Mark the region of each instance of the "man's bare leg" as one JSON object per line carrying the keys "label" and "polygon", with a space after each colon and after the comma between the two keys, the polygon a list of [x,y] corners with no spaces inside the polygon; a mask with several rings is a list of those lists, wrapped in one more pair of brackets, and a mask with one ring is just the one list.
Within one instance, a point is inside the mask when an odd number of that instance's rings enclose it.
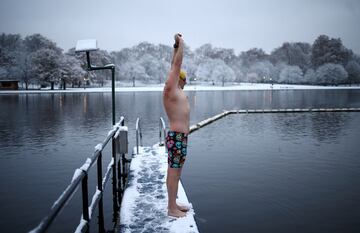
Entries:
{"label": "man's bare leg", "polygon": [[180,177],[182,168],[172,168],[168,167],[167,174],[167,179],[168,199],[168,214],[169,216],[178,217],[182,217],[186,216],[186,212],[181,211],[176,203],[176,199],[178,190],[178,184]]}

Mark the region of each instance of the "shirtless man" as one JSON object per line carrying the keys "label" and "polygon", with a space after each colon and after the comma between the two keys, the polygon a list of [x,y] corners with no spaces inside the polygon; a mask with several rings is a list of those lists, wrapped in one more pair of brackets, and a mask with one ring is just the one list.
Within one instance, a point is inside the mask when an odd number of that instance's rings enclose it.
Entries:
{"label": "shirtless man", "polygon": [[182,167],[185,161],[187,150],[187,136],[189,132],[189,122],[190,106],[187,97],[183,91],[183,89],[186,83],[186,73],[181,70],[184,42],[180,34],[176,34],[175,37],[174,51],[170,69],[163,93],[163,99],[164,107],[170,123],[170,130],[167,135],[166,140],[166,144],[168,152],[167,188],[168,192],[168,215],[174,217],[184,217],[189,209],[183,206],[179,206],[176,201],[179,180],[181,175]]}

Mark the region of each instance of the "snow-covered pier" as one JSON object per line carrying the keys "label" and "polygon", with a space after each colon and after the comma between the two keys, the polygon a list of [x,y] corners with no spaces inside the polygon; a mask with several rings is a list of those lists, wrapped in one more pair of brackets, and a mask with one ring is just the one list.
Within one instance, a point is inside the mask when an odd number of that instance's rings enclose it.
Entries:
{"label": "snow-covered pier", "polygon": [[139,147],[139,153],[134,155],[131,163],[128,184],[122,200],[120,215],[120,233],[141,232],[169,232],[194,233],[199,232],[194,217],[194,211],[191,204],[188,200],[180,180],[177,201],[183,205],[190,207],[190,210],[185,217],[176,219],[167,216],[167,195],[166,182],[167,160],[167,155],[164,146],[155,145],[152,147]]}

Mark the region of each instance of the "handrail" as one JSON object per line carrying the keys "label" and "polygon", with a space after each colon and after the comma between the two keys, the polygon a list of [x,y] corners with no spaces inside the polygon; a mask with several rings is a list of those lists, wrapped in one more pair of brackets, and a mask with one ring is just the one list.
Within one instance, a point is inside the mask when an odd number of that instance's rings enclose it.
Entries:
{"label": "handrail", "polygon": [[160,117],[159,130],[159,145],[162,145],[161,138],[162,138],[161,135],[162,135],[161,132],[163,131],[164,142],[165,144],[166,132],[166,128],[165,123],[162,117]]}
{"label": "handrail", "polygon": [[139,154],[139,143],[140,141],[140,146],[144,145],[142,143],[142,133],[141,129],[140,118],[138,117],[136,121],[136,142],[137,154]]}
{"label": "handrail", "polygon": [[[83,231],[83,230],[88,228],[88,225],[92,217],[93,210],[98,203],[103,194],[103,191],[109,178],[111,170],[113,170],[113,179],[117,180],[116,179],[116,173],[114,174],[114,170],[116,170],[116,156],[114,159],[114,150],[116,150],[116,146],[114,149],[115,134],[124,124],[124,117],[121,117],[119,121],[108,134],[107,138],[102,143],[97,145],[93,154],[91,158],[87,158],[86,162],[79,168],[75,170],[75,172],[72,180],[65,190],[55,202],[51,208],[50,213],[42,219],[38,226],[31,231],[31,233],[41,233],[46,232],[57,216],[61,210],[65,207],[67,202],[72,199],[73,195],[77,190],[78,186],[82,183],[82,188],[83,210],[82,218],[77,230]],[[87,182],[88,172],[92,166],[97,160],[98,178],[97,188],[91,202],[90,207],[88,204],[88,187]],[[104,177],[102,177],[102,151],[107,145],[111,138],[113,142],[113,157],[109,165]],[[119,208],[118,206],[114,206],[114,210]]]}

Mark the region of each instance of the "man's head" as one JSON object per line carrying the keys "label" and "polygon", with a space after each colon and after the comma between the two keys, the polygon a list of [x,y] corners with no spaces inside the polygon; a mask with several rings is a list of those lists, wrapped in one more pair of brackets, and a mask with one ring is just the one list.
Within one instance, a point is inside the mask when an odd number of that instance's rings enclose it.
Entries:
{"label": "man's head", "polygon": [[183,89],[186,83],[187,83],[186,80],[186,76],[187,76],[185,71],[183,70],[181,70],[179,76],[179,86]]}

